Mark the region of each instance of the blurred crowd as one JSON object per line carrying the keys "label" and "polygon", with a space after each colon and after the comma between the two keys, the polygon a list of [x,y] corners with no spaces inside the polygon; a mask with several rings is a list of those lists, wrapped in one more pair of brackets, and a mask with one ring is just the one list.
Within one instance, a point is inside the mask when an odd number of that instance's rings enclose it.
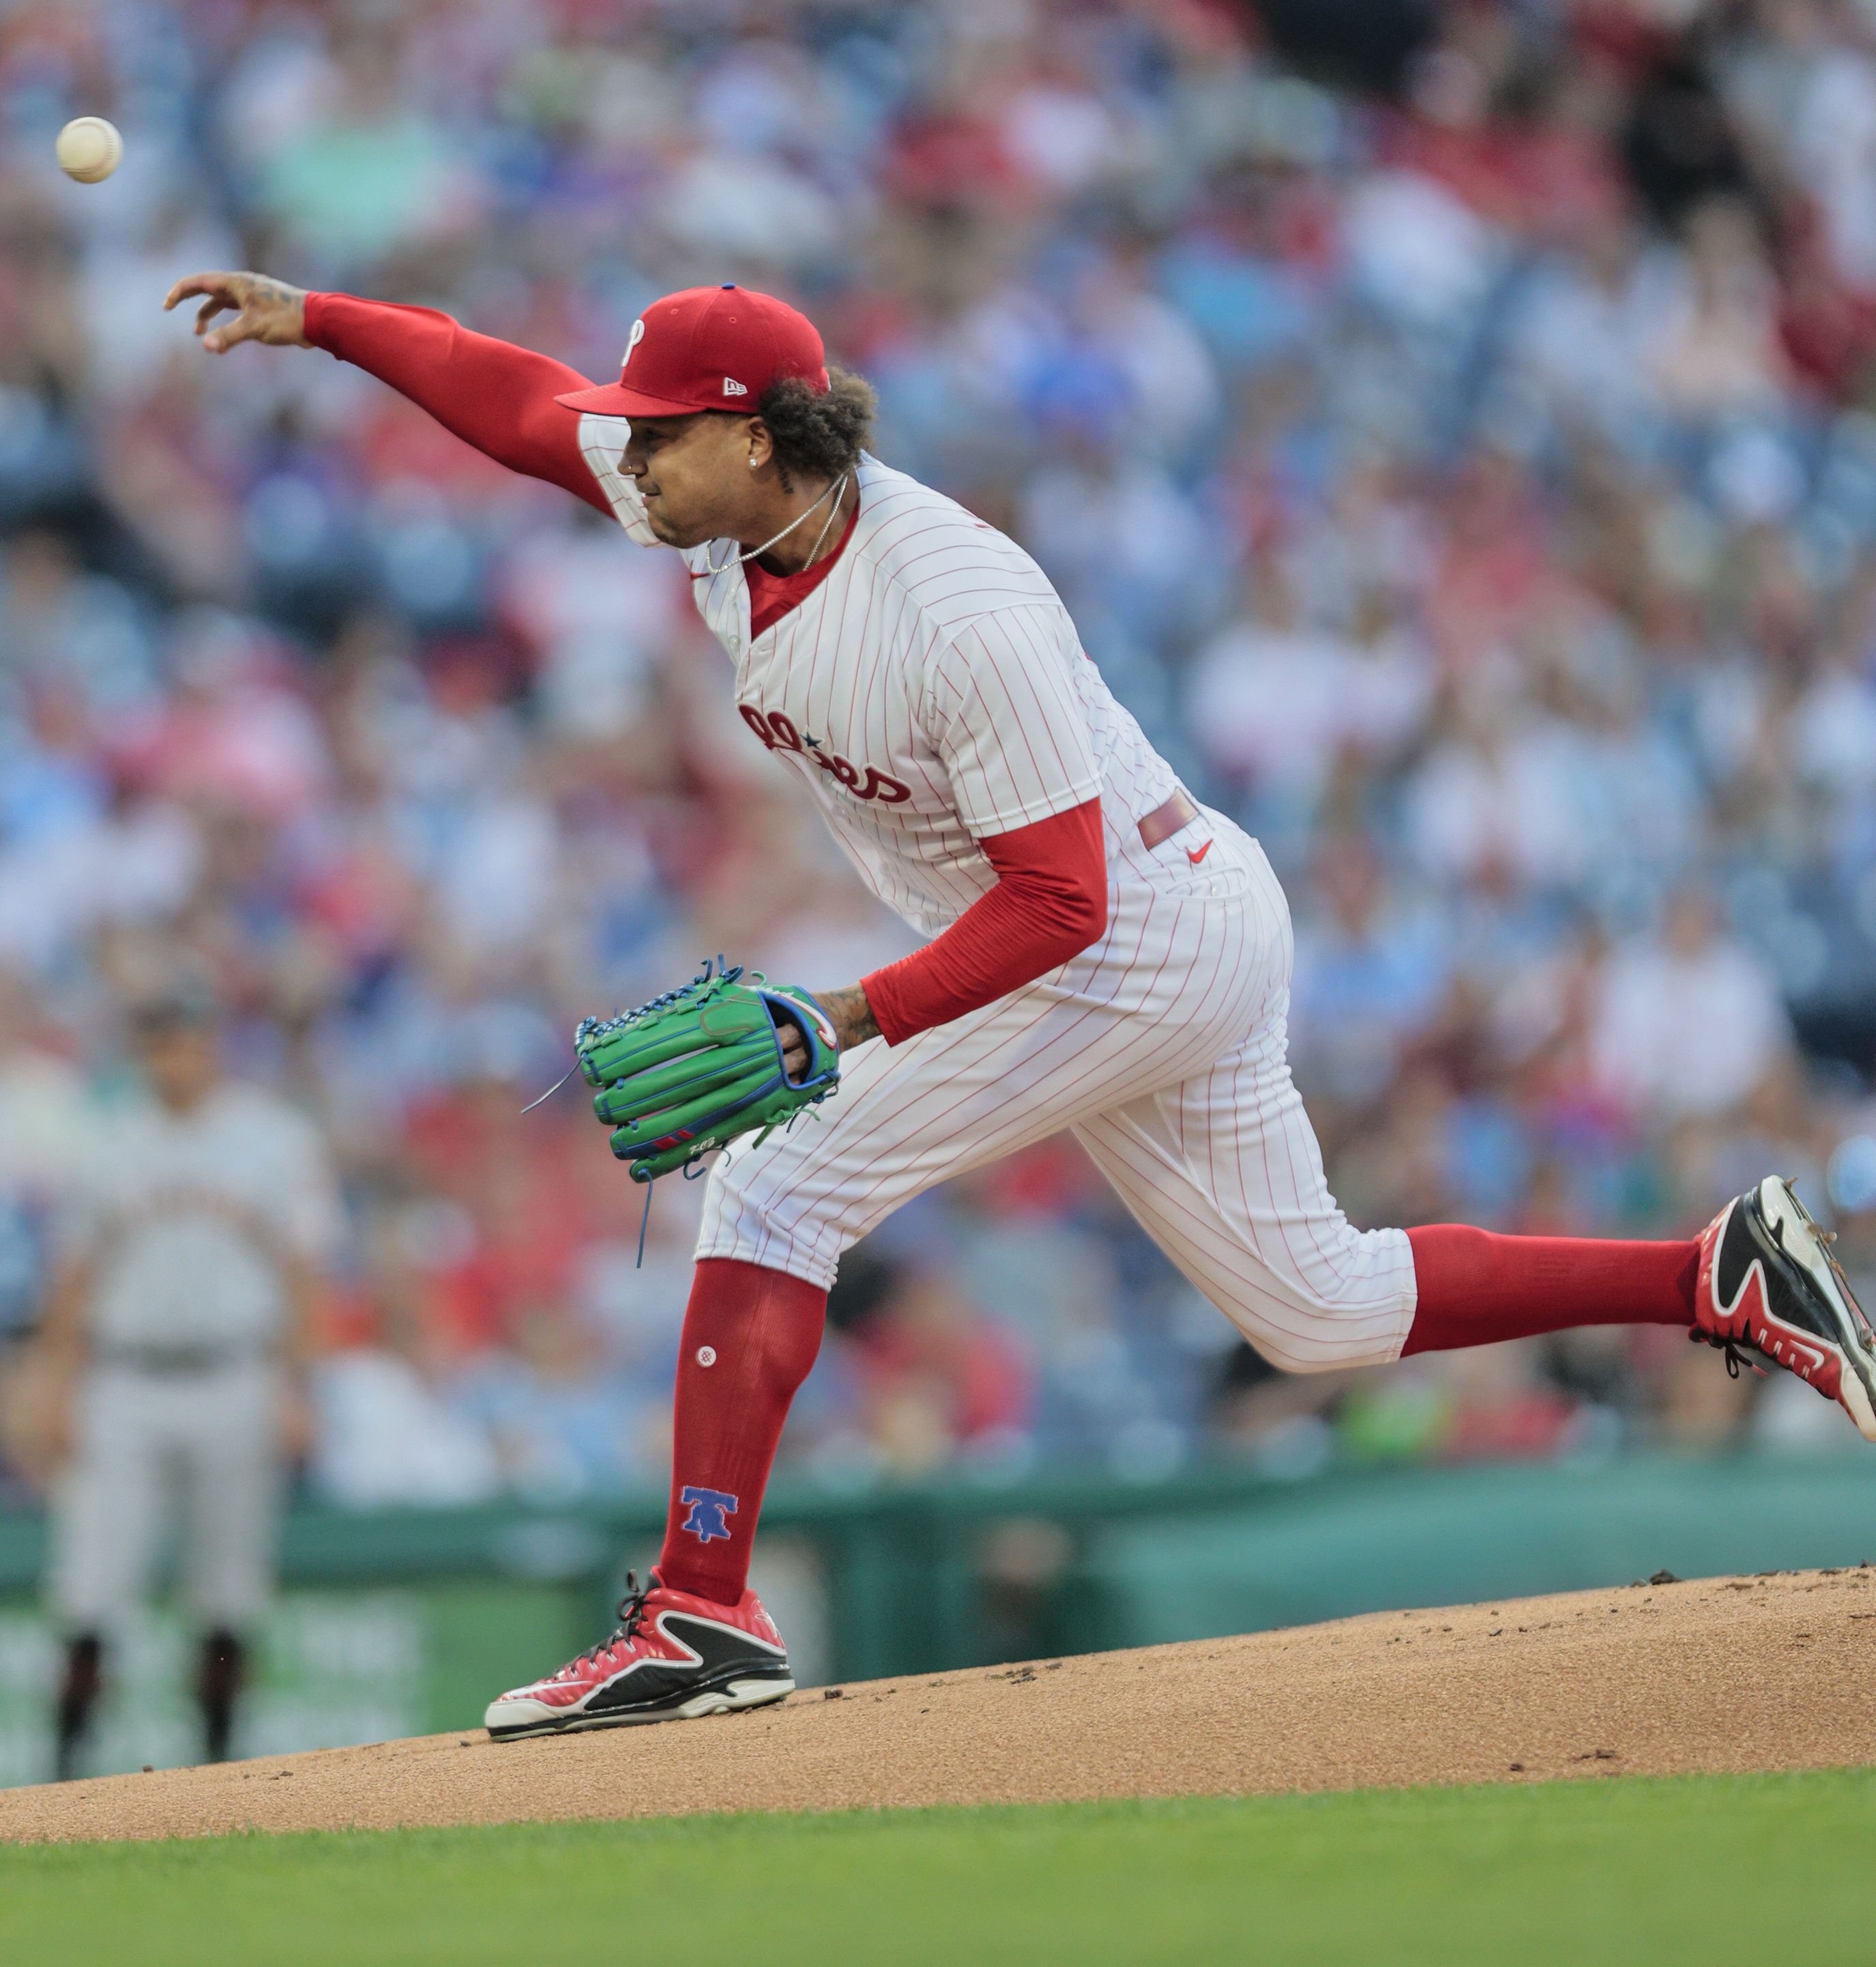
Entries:
{"label": "blurred crowd", "polygon": [[[743,731],[674,558],[642,551],[565,494],[509,476],[322,353],[202,354],[160,300],[176,276],[218,265],[430,306],[607,378],[643,303],[669,289],[734,278],[796,299],[881,394],[879,453],[1013,532],[1055,580],[1107,677],[1194,790],[1260,836],[1289,887],[1298,929],[1293,1053],[1337,1193],[1356,1220],[1631,1235],[1684,1234],[1761,1172],[1793,1173],[1859,1275],[1876,1253],[1876,5],[1869,0],[1542,0],[1408,9],[1327,66],[1290,6],[932,0],[912,5],[482,0],[47,0],[0,15],[0,1326],[18,1353],[40,1313],[65,1186],[132,1093],[121,1015],[179,950],[214,977],[230,1069],[285,1093],[318,1120],[343,1185],[347,1229],[319,1300],[315,1487],[345,1504],[572,1496],[661,1483],[696,1188],[661,1184],[647,1219],[574,1087],[522,1113],[566,1068],[576,1019],[642,1000],[719,951],[808,987],[844,982],[910,945],[849,877],[784,775]],[[1842,1419],[1797,1384],[1739,1387],[1674,1332],[1607,1331],[1337,1381],[1276,1380],[1160,1257],[1066,1143],[928,1197],[852,1255],[784,1454],[826,1483],[1058,1464],[1151,1476],[1218,1451],[1300,1474],[1335,1456],[1603,1453],[1628,1441],[1800,1440]],[[95,188],[57,175],[52,134],[81,111],[121,125],[126,163]]]}

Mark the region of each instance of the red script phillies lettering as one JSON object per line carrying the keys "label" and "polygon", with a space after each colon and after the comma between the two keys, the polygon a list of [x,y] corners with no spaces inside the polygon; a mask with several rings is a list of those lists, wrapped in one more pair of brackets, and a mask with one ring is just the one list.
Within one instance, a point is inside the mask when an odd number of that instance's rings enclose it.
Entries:
{"label": "red script phillies lettering", "polygon": [[768,750],[786,749],[808,757],[860,799],[895,804],[909,800],[911,790],[905,784],[869,767],[857,767],[845,758],[823,749],[817,741],[804,741],[790,719],[781,711],[770,712],[767,717],[752,706],[739,706],[743,719]]}

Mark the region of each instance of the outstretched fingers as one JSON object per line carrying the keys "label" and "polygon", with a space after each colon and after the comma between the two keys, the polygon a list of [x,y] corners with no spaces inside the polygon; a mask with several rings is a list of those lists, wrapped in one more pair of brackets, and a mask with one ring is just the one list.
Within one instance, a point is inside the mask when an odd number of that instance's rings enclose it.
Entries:
{"label": "outstretched fingers", "polygon": [[205,301],[196,317],[195,332],[203,339],[205,348],[218,354],[259,332],[257,328],[248,321],[244,312],[238,312],[234,319],[212,332],[205,332],[212,319],[225,308],[234,310],[238,304],[232,301]]}
{"label": "outstretched fingers", "polygon": [[[173,310],[181,300],[196,296],[205,296],[196,316],[192,331],[211,350],[220,354],[251,333],[239,319],[245,304],[232,276],[208,273],[176,281],[164,301],[165,311]],[[209,324],[223,311],[235,314],[238,318],[214,334],[209,333]]]}
{"label": "outstretched fingers", "polygon": [[232,275],[225,273],[207,273],[179,279],[170,289],[163,303],[165,311],[171,311],[183,299],[200,295],[209,295],[219,297],[222,305],[235,305],[231,292]]}

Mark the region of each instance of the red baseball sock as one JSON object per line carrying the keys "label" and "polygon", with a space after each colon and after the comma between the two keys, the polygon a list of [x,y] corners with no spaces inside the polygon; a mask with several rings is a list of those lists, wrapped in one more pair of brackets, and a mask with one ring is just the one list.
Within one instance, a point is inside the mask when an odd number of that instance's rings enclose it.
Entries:
{"label": "red baseball sock", "polygon": [[1580,1326],[1620,1323],[1691,1325],[1699,1249],[1697,1242],[1639,1242],[1499,1235],[1463,1225],[1437,1225],[1409,1229],[1418,1287],[1418,1308],[1402,1355],[1476,1346]]}
{"label": "red baseball sock", "polygon": [[766,1483],[792,1397],[813,1365],[822,1338],[828,1293],[792,1275],[733,1258],[703,1258],[697,1262],[685,1319],[676,1382],[672,1488],[667,1533],[658,1571],[665,1584],[723,1604],[735,1605],[746,1587],[752,1547]]}

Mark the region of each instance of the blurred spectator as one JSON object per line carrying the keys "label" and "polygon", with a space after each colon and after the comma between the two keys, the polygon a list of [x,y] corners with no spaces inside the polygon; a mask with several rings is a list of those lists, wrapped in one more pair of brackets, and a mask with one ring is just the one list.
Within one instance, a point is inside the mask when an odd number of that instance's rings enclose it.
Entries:
{"label": "blurred spectator", "polygon": [[1787,364],[1777,337],[1777,290],[1771,272],[1761,255],[1748,210],[1732,202],[1716,200],[1695,209],[1687,222],[1685,270],[1661,298],[1644,361],[1670,411],[1693,418],[1776,412],[1787,379]]}
{"label": "blurred spectator", "polygon": [[1446,926],[1431,910],[1406,904],[1398,887],[1390,891],[1386,870],[1365,838],[1341,836],[1322,842],[1315,873],[1318,908],[1312,910],[1312,925],[1298,936],[1293,997],[1292,1055],[1299,1072],[1341,1100],[1367,1103],[1379,1097],[1396,1075],[1402,1045],[1429,1021],[1450,980],[1454,954]]}
{"label": "blurred spectator", "polygon": [[439,1389],[435,1364],[425,1356],[422,1334],[412,1318],[387,1318],[383,1342],[350,1344],[319,1364],[315,1376],[319,1428],[311,1473],[317,1491],[341,1507],[367,1509],[393,1506],[458,1506],[484,1501],[500,1491],[502,1470],[486,1429],[456,1410]]}
{"label": "blurred spectator", "polygon": [[1027,1372],[1018,1348],[994,1325],[973,1312],[949,1281],[939,1275],[913,1275],[856,1335],[871,1411],[869,1430],[889,1468],[899,1474],[925,1473],[959,1452],[981,1453],[1024,1430],[1032,1416]]}
{"label": "blurred spectator", "polygon": [[1790,1041],[1790,1027],[1771,973],[1747,949],[1721,934],[1710,900],[1696,891],[1684,891],[1674,898],[1660,936],[1640,938],[1613,951],[1605,973],[1592,1046],[1597,1079],[1609,1096],[1635,1115],[1656,1114],[1671,1122],[1690,1115],[1719,1115],[1739,1106],[1783,1059]]}
{"label": "blurred spectator", "polygon": [[1428,662],[1410,636],[1390,626],[1387,609],[1377,595],[1364,596],[1354,640],[1305,623],[1299,601],[1282,569],[1273,567],[1253,577],[1250,619],[1234,623],[1201,653],[1191,673],[1188,702],[1194,741],[1221,784],[1238,786],[1257,810],[1270,809],[1277,820],[1288,803],[1305,826],[1317,811],[1334,768],[1348,758],[1390,760],[1401,751],[1426,714],[1431,694]]}

